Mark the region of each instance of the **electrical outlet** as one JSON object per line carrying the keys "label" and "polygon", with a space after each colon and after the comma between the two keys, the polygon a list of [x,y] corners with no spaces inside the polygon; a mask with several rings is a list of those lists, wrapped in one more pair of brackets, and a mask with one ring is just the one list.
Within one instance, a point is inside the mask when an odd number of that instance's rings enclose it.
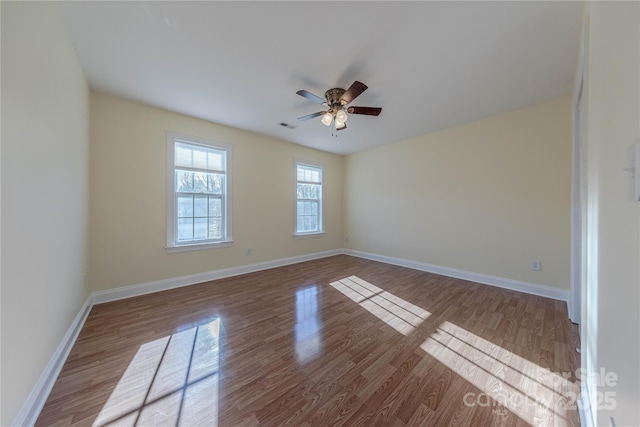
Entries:
{"label": "electrical outlet", "polygon": [[530,269],[536,271],[540,271],[541,269],[541,261],[537,260],[532,260],[530,263]]}
{"label": "electrical outlet", "polygon": [[252,255],[252,248],[247,248],[246,253],[246,255]]}

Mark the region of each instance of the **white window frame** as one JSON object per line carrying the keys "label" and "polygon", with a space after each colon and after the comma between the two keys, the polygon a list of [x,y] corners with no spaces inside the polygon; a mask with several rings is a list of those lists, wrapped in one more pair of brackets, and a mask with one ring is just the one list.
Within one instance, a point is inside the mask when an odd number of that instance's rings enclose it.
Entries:
{"label": "white window frame", "polygon": [[[231,208],[232,204],[231,191],[232,185],[231,181],[232,149],[231,145],[213,141],[203,138],[191,136],[174,132],[167,132],[167,213],[167,244],[166,249],[167,253],[181,252],[231,246],[233,242],[232,235],[232,221]],[[225,178],[225,188],[223,196],[223,216],[225,235],[221,240],[209,240],[177,243],[177,226],[176,217],[177,203],[175,183],[175,146],[176,142],[202,146],[226,151]]]}
{"label": "white window frame", "polygon": [[[307,161],[300,159],[295,159],[294,164],[294,222],[293,226],[294,230],[293,238],[302,238],[323,236],[325,233],[324,222],[324,165],[320,163]],[[297,225],[297,220],[298,214],[297,205],[298,201],[297,192],[298,181],[297,176],[298,166],[304,166],[320,169],[320,197],[318,209],[318,216],[319,226],[317,231],[305,232],[298,232]]]}

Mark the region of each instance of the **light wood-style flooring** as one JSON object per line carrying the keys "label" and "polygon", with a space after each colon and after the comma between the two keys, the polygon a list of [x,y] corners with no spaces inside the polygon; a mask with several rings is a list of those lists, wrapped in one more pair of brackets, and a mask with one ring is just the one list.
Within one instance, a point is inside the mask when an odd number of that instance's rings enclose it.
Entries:
{"label": "light wood-style flooring", "polygon": [[579,364],[577,327],[569,322],[565,303],[521,293],[342,255],[94,306],[37,421],[38,426],[63,425],[280,426],[574,426],[579,424],[575,401],[579,386],[575,376]]}

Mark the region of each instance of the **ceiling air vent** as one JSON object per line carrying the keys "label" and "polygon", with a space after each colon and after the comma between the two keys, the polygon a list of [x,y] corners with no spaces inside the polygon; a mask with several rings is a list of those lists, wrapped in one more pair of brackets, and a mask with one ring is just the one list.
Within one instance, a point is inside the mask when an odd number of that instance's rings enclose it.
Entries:
{"label": "ceiling air vent", "polygon": [[283,127],[285,127],[289,129],[294,129],[297,127],[295,126],[294,126],[285,122],[280,122],[279,125]]}

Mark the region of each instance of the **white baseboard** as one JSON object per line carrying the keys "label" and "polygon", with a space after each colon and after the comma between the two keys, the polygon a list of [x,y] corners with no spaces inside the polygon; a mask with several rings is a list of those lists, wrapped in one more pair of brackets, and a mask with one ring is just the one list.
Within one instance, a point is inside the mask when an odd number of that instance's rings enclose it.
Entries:
{"label": "white baseboard", "polygon": [[466,280],[564,301],[568,301],[569,291],[541,285],[486,275],[403,259],[347,249],[337,249],[276,260],[228,268],[129,286],[105,291],[95,292],[86,300],[19,412],[11,425],[33,426],[48,397],[63,366],[84,324],[93,305],[195,284],[284,266],[342,254],[348,255]]}
{"label": "white baseboard", "polygon": [[20,426],[33,426],[37,419],[74,344],[94,304],[98,304],[184,286],[273,268],[327,257],[342,254],[343,249],[337,249],[276,260],[246,265],[168,279],[99,292],[94,292],[85,302],[56,350],[11,425]]}
{"label": "white baseboard", "polygon": [[83,304],[64,337],[46,366],[26,400],[23,404],[11,425],[18,426],[33,426],[46,402],[47,399],[82,328],[91,310],[93,304],[90,295]]}
{"label": "white baseboard", "polygon": [[245,265],[178,277],[166,279],[109,290],[97,292],[93,292],[93,304],[100,304],[113,301],[191,285],[195,284],[274,268],[337,255],[344,253],[342,249],[337,249],[270,261]]}
{"label": "white baseboard", "polygon": [[386,263],[451,277],[457,278],[503,288],[563,301],[568,301],[569,297],[569,291],[542,285],[525,282],[461,270],[424,263],[398,258],[358,251],[349,249],[344,249],[344,254]]}

